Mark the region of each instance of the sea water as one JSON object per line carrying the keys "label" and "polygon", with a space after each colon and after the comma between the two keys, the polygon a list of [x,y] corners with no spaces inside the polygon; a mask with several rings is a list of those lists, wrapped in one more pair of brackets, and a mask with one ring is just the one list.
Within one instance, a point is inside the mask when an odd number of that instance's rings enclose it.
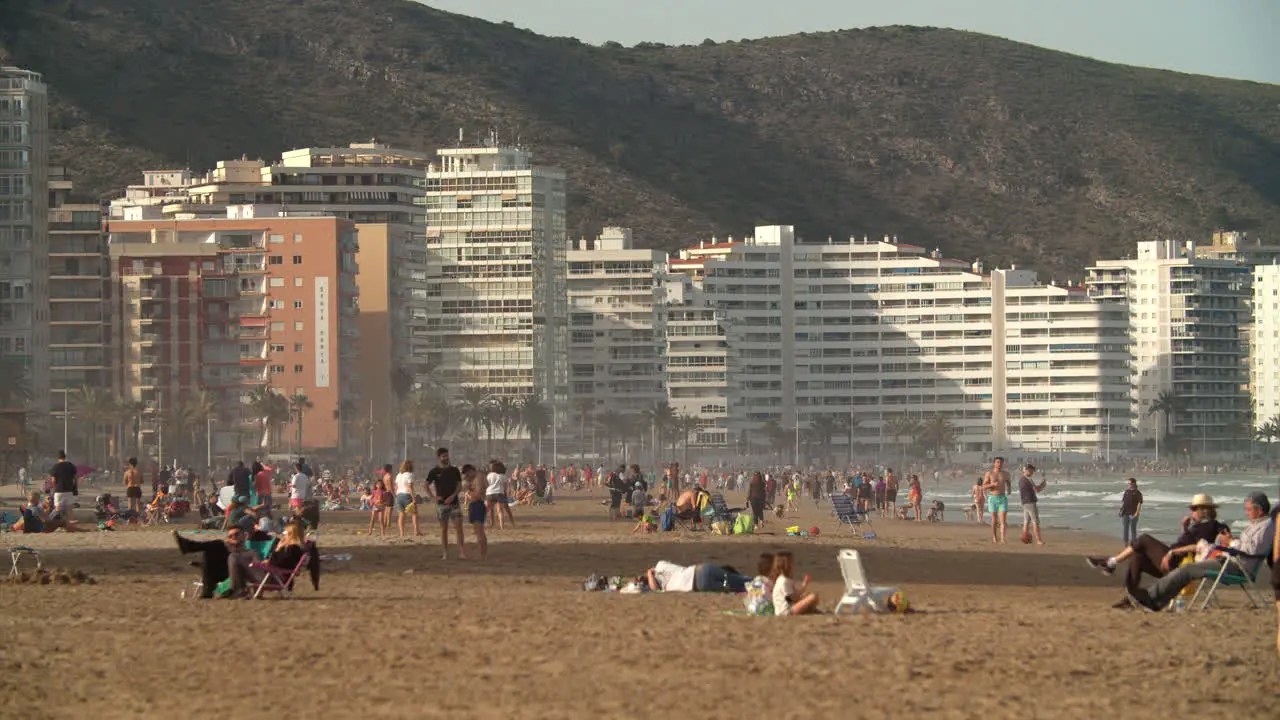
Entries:
{"label": "sea water", "polygon": [[[1276,477],[1253,473],[1229,473],[1215,474],[1192,473],[1180,475],[1136,475],[1144,501],[1138,524],[1140,533],[1150,533],[1160,538],[1172,539],[1179,533],[1181,519],[1188,513],[1188,505],[1193,495],[1210,494],[1219,506],[1219,519],[1230,524],[1237,534],[1246,523],[1243,507],[1245,496],[1256,491],[1263,491],[1274,506],[1280,485]],[[1050,471],[1036,474],[1037,482],[1047,479],[1049,484],[1039,495],[1038,507],[1042,525],[1046,531],[1054,527],[1063,527],[1118,537],[1122,535],[1119,507],[1128,475],[1073,471]],[[971,484],[945,479],[940,486],[925,481],[925,505],[935,498],[945,502],[948,520],[964,520],[963,509],[971,503]],[[1020,528],[1022,520],[1015,475],[1009,510],[1009,527]]]}

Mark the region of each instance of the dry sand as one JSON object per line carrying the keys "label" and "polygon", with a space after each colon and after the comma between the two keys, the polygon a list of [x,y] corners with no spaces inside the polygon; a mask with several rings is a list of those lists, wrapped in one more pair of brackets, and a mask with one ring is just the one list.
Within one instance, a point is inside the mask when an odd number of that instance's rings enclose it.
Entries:
{"label": "dry sand", "polygon": [[[1114,550],[1115,541],[1048,528],[1048,546],[991,546],[987,530],[974,524],[877,521],[875,541],[838,535],[828,510],[806,502],[798,524],[821,526],[820,538],[718,537],[703,532],[629,536],[630,523],[608,523],[595,494],[564,493],[554,507],[516,508],[518,528],[492,532],[489,561],[441,561],[434,521],[422,525],[430,537],[404,541],[362,536],[366,513],[326,513],[320,540],[325,553],[351,553],[352,561],[329,565],[319,593],[306,586],[289,601],[182,601],[178,593],[197,573],[174,548],[169,528],[3,537],[3,544],[39,547],[48,565],[89,573],[98,584],[0,585],[0,717],[377,717],[828,717],[1055,718],[1220,715],[1236,718],[1277,717],[1275,610],[1248,611],[1235,590],[1225,608],[1191,616],[1112,610],[1121,582],[1084,567],[1082,553]],[[724,614],[742,606],[737,597],[711,594],[626,595],[582,592],[581,583],[589,573],[635,574],[661,559],[685,563],[709,561],[750,569],[761,550],[792,550],[830,609],[843,588],[834,553],[843,546],[861,549],[873,581],[901,586],[918,612],[903,616],[756,618]]]}

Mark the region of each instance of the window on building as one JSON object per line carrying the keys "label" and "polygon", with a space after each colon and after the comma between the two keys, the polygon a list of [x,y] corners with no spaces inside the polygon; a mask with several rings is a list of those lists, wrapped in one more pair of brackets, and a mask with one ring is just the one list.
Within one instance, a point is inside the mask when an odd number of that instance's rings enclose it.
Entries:
{"label": "window on building", "polygon": [[282,235],[274,234],[269,236],[269,244],[284,244],[284,236]]}
{"label": "window on building", "polygon": [[284,278],[269,278],[269,287],[284,287]]}
{"label": "window on building", "polygon": [[303,241],[303,236],[300,234],[294,234],[293,237],[293,242],[296,243],[302,243]]}
{"label": "window on building", "polygon": [[274,322],[270,324],[270,329],[274,332],[283,332],[285,328],[285,323],[281,322]]}
{"label": "window on building", "polygon": [[302,264],[302,256],[298,255],[294,255],[291,262],[295,265],[299,265]]}
{"label": "window on building", "polygon": [[303,331],[305,323],[301,321],[294,322],[294,331]]}
{"label": "window on building", "polygon": [[284,300],[270,300],[270,309],[284,309]]}
{"label": "window on building", "polygon": [[295,300],[294,303],[294,309],[303,309],[303,301],[301,300]]}
{"label": "window on building", "polygon": [[303,287],[304,283],[304,278],[300,277],[294,277],[294,287]]}
{"label": "window on building", "polygon": [[269,258],[269,265],[283,265],[283,256],[279,255],[270,255]]}
{"label": "window on building", "polygon": [[295,374],[304,372],[304,366],[300,364],[293,365],[293,371]]}
{"label": "window on building", "polygon": [[301,343],[295,343],[294,346],[294,352],[303,352],[304,348],[303,344]]}
{"label": "window on building", "polygon": [[270,372],[273,374],[281,374],[286,371],[284,365],[272,365],[270,368]]}
{"label": "window on building", "polygon": [[270,344],[270,351],[274,353],[277,352],[284,352],[285,348],[284,344]]}

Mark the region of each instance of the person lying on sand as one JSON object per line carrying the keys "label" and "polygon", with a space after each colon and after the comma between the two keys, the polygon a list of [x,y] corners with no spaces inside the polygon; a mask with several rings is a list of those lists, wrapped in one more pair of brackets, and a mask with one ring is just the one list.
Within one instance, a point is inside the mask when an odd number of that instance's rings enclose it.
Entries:
{"label": "person lying on sand", "polygon": [[87,532],[87,528],[81,528],[69,519],[65,512],[53,512],[51,498],[41,502],[41,493],[33,492],[29,494],[28,502],[21,510],[22,518],[11,526],[12,531],[32,534],[37,533],[51,533],[59,529],[69,532]]}
{"label": "person lying on sand", "polygon": [[666,561],[659,561],[654,567],[647,570],[644,576],[637,577],[637,582],[646,582],[650,590],[672,592],[728,592],[743,593],[750,578],[740,574],[731,566],[720,566],[708,563],[686,566],[677,565]]}
{"label": "person lying on sand", "polygon": [[1134,607],[1129,598],[1137,592],[1143,574],[1149,574],[1156,578],[1162,578],[1178,565],[1180,557],[1195,552],[1198,543],[1202,540],[1212,544],[1227,526],[1217,520],[1217,505],[1209,495],[1199,494],[1194,496],[1190,506],[1192,521],[1171,547],[1166,545],[1148,534],[1141,535],[1116,555],[1108,558],[1098,557],[1086,557],[1088,565],[1109,575],[1113,573],[1118,564],[1129,560],[1124,583],[1126,596],[1112,607],[1123,609]]}

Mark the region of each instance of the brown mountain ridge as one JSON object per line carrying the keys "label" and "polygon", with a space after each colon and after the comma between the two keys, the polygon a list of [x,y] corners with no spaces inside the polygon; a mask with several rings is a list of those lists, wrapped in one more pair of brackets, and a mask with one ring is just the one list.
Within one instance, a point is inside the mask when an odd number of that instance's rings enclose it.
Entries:
{"label": "brown mountain ridge", "polygon": [[803,237],[888,234],[959,257],[1029,264],[1060,278],[1079,278],[1085,262],[1126,252],[1136,240],[1155,237],[1204,238],[1215,226],[1248,229],[1274,238],[1280,225],[1280,87],[1114,65],[972,33],[929,28],[892,27],[691,46],[597,47],[439,11],[405,0],[10,0],[0,4],[0,59],[43,73],[52,87],[55,158],[73,168],[83,189],[102,196],[118,192],[145,168],[188,166],[198,170],[241,154],[269,159],[290,148],[369,139],[425,150],[453,144],[460,126],[473,138],[491,129],[534,150],[538,160],[570,172],[570,225],[573,235],[595,234],[602,224],[631,225],[645,244],[670,250],[714,234],[744,234],[755,224],[792,223]]}

